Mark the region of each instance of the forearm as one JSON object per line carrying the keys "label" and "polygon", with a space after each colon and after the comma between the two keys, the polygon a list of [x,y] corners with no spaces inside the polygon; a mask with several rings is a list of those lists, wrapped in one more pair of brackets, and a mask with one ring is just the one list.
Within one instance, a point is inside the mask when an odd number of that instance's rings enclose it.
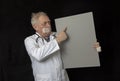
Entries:
{"label": "forearm", "polygon": [[56,40],[55,39],[51,41],[50,42],[45,44],[45,45],[40,46],[36,46],[32,44],[27,43],[25,44],[26,46],[27,52],[28,50],[29,55],[33,57],[39,61],[41,61],[47,57],[48,57],[52,54],[60,49]]}

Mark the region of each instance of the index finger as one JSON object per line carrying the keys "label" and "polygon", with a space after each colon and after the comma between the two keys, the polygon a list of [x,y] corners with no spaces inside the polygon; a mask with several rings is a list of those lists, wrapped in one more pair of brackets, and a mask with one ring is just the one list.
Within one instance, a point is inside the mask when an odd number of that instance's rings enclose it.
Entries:
{"label": "index finger", "polygon": [[63,31],[66,32],[67,31],[67,27],[65,27]]}

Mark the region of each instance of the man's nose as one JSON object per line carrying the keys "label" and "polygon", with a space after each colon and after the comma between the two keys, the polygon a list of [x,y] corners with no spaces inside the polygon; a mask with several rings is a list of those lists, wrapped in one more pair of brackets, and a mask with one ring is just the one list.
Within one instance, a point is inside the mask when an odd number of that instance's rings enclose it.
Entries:
{"label": "man's nose", "polygon": [[50,27],[51,25],[52,24],[48,23],[47,22],[46,27]]}

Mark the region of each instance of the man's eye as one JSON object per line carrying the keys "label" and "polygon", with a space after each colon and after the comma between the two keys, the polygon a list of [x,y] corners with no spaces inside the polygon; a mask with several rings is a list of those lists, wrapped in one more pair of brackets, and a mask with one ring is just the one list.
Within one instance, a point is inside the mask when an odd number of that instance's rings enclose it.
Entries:
{"label": "man's eye", "polygon": [[43,24],[46,25],[48,23],[46,22]]}
{"label": "man's eye", "polygon": [[50,21],[48,21],[48,24],[50,24]]}

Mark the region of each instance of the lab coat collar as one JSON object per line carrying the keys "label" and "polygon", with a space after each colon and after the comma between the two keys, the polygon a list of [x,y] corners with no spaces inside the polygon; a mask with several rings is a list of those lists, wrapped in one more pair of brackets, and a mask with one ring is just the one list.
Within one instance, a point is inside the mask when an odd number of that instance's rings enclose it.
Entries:
{"label": "lab coat collar", "polygon": [[[56,37],[56,33],[54,32],[52,32],[51,36],[50,34],[50,39],[54,39]],[[37,32],[36,31],[36,35],[42,38],[42,36]]]}
{"label": "lab coat collar", "polygon": [[36,35],[40,37],[43,37],[37,32],[36,31]]}

